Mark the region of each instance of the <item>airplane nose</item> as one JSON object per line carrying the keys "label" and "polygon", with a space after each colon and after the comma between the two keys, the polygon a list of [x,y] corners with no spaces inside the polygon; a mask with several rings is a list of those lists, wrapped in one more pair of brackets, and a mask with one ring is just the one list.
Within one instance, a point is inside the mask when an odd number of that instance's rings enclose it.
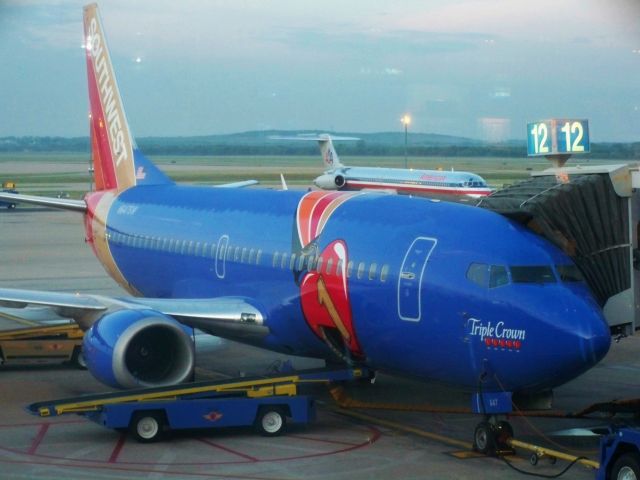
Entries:
{"label": "airplane nose", "polygon": [[600,312],[595,312],[591,311],[586,323],[581,336],[582,344],[582,356],[586,364],[590,365],[594,365],[600,361],[607,353],[611,344],[611,336],[609,327],[606,321]]}

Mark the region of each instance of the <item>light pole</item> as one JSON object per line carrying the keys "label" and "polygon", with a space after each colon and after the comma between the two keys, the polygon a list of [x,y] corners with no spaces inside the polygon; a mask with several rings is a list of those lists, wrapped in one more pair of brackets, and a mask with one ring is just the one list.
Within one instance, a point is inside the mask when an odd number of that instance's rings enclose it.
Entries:
{"label": "light pole", "polygon": [[404,131],[405,135],[404,142],[404,157],[405,169],[409,168],[408,167],[407,162],[407,155],[408,133],[408,126],[411,122],[411,117],[407,114],[405,114],[401,119],[401,121],[404,126]]}

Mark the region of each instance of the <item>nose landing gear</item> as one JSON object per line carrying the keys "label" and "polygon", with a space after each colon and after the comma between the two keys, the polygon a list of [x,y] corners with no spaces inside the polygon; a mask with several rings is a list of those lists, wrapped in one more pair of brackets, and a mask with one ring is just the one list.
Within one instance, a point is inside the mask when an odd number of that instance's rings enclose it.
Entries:
{"label": "nose landing gear", "polygon": [[486,455],[495,456],[499,456],[513,454],[514,450],[509,445],[507,441],[513,437],[513,429],[510,423],[504,420],[499,421],[493,416],[487,416],[484,421],[480,422],[477,426],[474,432],[473,446],[474,450]]}

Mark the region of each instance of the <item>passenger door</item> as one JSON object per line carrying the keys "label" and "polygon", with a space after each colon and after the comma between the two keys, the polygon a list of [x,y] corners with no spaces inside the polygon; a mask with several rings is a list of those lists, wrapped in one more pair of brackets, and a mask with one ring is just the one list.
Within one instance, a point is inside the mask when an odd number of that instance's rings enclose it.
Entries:
{"label": "passenger door", "polygon": [[402,263],[398,280],[398,315],[401,320],[417,322],[421,320],[422,313],[421,294],[423,279],[426,267],[431,254],[437,243],[437,239],[426,237],[417,237],[412,243],[406,253]]}

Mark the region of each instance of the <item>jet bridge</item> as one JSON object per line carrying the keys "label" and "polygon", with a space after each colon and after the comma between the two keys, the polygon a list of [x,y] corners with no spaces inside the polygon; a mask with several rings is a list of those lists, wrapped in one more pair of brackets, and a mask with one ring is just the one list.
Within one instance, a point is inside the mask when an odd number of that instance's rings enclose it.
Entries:
{"label": "jet bridge", "polygon": [[633,333],[639,324],[639,309],[640,291],[638,237],[640,226],[640,194],[635,192],[640,185],[640,173],[637,165],[619,165],[551,168],[540,172],[534,172],[530,179],[506,188],[482,199],[477,205],[497,212],[520,222],[550,240],[573,258],[598,300],[613,331],[628,334]]}

